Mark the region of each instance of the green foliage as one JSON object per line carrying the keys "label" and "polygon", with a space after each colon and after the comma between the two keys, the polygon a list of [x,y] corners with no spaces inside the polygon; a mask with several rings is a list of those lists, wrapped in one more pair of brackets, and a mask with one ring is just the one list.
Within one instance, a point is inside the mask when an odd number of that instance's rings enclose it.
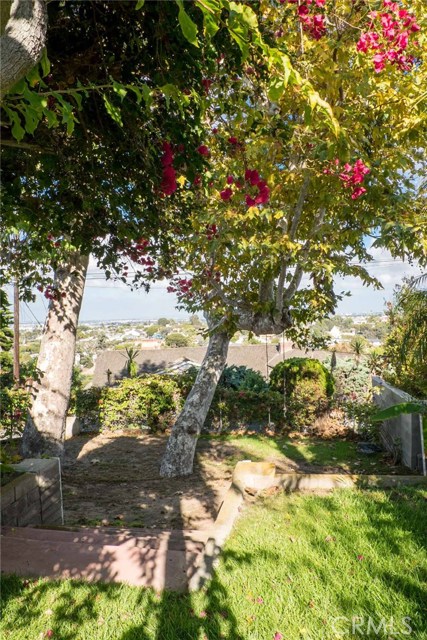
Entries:
{"label": "green foliage", "polygon": [[396,386],[417,397],[422,398],[427,396],[427,290],[415,288],[410,282],[396,293],[394,305],[390,305],[389,312],[389,325],[390,331],[384,346],[384,356],[387,366],[384,372],[384,378]]}
{"label": "green foliage", "polygon": [[136,361],[136,358],[140,352],[132,347],[125,348],[127,358],[126,365],[126,369],[127,373],[130,378],[136,378],[138,371],[138,365]]}
{"label": "green foliage", "polygon": [[127,429],[138,429],[163,430],[171,425],[178,409],[180,400],[177,385],[171,377],[155,375],[124,379],[117,385],[113,387],[93,388],[77,392],[76,400],[76,415],[83,420],[83,426],[108,430]]}
{"label": "green foliage", "polygon": [[191,342],[189,337],[177,332],[172,332],[167,335],[165,339],[166,346],[171,347],[186,347],[190,346]]}
{"label": "green foliage", "polygon": [[205,429],[223,430],[239,428],[253,428],[257,429],[267,427],[269,423],[269,416],[276,429],[284,427],[283,395],[275,391],[238,390],[230,388],[218,387],[213,400],[206,422]]}
{"label": "green foliage", "polygon": [[364,402],[369,398],[371,390],[371,372],[369,366],[363,362],[357,365],[352,358],[342,359],[338,360],[336,368],[332,371],[335,382],[335,397],[338,402],[354,401]]}
{"label": "green foliage", "polygon": [[270,387],[284,395],[284,401],[286,408],[286,414],[289,421],[294,427],[300,429],[311,425],[314,419],[328,408],[334,391],[334,381],[330,372],[320,361],[309,358],[291,358],[279,363],[273,369],[270,375]]}
{"label": "green foliage", "polygon": [[21,435],[24,429],[28,410],[30,404],[30,395],[24,388],[12,388],[4,387],[0,389],[0,429],[8,439],[16,435]]}
{"label": "green foliage", "polygon": [[13,338],[13,330],[11,326],[13,319],[7,295],[3,289],[0,289],[0,388],[13,383],[13,358],[12,354]]}
{"label": "green foliage", "polygon": [[377,440],[379,435],[378,426],[375,417],[379,408],[371,402],[367,401],[363,402],[359,401],[347,401],[342,404],[342,406],[352,429],[365,440]]}
{"label": "green foliage", "polygon": [[283,381],[286,376],[286,392],[288,395],[292,393],[297,383],[302,379],[307,379],[318,380],[328,398],[332,397],[334,390],[334,381],[328,369],[318,360],[310,358],[290,358],[279,363],[272,370],[270,376],[270,384],[271,388],[283,393]]}
{"label": "green foliage", "polygon": [[421,414],[427,413],[427,404],[419,402],[404,402],[392,406],[375,413],[372,419],[375,422],[380,422],[394,418],[404,414],[420,413]]}
{"label": "green foliage", "polygon": [[232,365],[233,366],[226,366],[220,379],[219,386],[224,388],[242,391],[246,391],[263,392],[268,390],[268,384],[260,373],[248,367]]}

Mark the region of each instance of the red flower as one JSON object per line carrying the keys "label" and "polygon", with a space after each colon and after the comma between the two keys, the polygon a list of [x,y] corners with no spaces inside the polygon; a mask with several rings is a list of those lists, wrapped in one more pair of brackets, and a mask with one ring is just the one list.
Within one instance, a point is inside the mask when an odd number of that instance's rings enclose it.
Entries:
{"label": "red flower", "polygon": [[209,156],[210,154],[209,148],[205,145],[200,145],[197,149],[198,153],[203,156]]}
{"label": "red flower", "polygon": [[228,138],[228,142],[233,145],[238,145],[238,139],[236,137],[232,136]]}
{"label": "red flower", "polygon": [[250,207],[255,206],[256,202],[251,196],[247,195],[246,194],[245,200],[248,207]]}
{"label": "red flower", "polygon": [[234,177],[231,175],[230,174],[227,178],[227,184],[233,184],[234,182]]}
{"label": "red flower", "polygon": [[227,188],[220,192],[220,196],[223,201],[228,201],[232,197],[233,193],[232,189],[228,188]]}
{"label": "red flower", "polygon": [[176,173],[175,169],[171,166],[166,166],[163,171],[162,181],[161,184],[161,189],[164,196],[170,195],[175,192],[177,188]]}

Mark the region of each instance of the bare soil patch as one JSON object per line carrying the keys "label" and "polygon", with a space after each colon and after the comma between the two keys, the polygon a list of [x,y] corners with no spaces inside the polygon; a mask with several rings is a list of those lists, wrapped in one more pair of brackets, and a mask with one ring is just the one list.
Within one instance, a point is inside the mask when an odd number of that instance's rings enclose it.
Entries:
{"label": "bare soil patch", "polygon": [[[233,469],[237,461],[249,457],[236,447],[222,440],[208,439],[199,439],[194,474],[185,478],[161,479],[157,469],[166,444],[167,436],[138,436],[131,432],[115,432],[95,435],[81,435],[67,441],[65,460],[62,473],[65,523],[69,525],[92,525],[150,527],[170,529],[208,529],[213,523],[231,479]],[[277,458],[270,458],[276,465],[279,472],[304,471],[313,471],[312,465],[300,465],[278,452]],[[322,471],[331,471],[327,467]]]}

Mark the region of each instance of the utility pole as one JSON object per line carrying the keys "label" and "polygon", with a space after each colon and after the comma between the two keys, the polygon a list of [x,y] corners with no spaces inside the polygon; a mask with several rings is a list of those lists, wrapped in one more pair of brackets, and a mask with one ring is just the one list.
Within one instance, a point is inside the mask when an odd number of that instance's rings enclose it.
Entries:
{"label": "utility pole", "polygon": [[15,279],[14,284],[14,331],[13,354],[13,375],[16,386],[18,386],[20,381],[20,369],[19,346],[19,286],[17,281]]}

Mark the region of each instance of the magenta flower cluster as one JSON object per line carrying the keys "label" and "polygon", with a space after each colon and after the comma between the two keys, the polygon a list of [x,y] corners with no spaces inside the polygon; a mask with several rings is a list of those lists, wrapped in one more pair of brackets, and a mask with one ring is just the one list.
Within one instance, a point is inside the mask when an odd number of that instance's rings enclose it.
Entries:
{"label": "magenta flower cluster", "polygon": [[381,72],[388,63],[395,65],[402,71],[407,71],[414,65],[414,56],[405,53],[411,37],[421,29],[417,23],[415,16],[406,10],[401,8],[399,4],[390,0],[383,0],[383,7],[388,10],[384,12],[374,11],[369,14],[371,19],[368,31],[362,34],[357,44],[357,50],[362,53],[373,53],[372,61],[376,72]]}

